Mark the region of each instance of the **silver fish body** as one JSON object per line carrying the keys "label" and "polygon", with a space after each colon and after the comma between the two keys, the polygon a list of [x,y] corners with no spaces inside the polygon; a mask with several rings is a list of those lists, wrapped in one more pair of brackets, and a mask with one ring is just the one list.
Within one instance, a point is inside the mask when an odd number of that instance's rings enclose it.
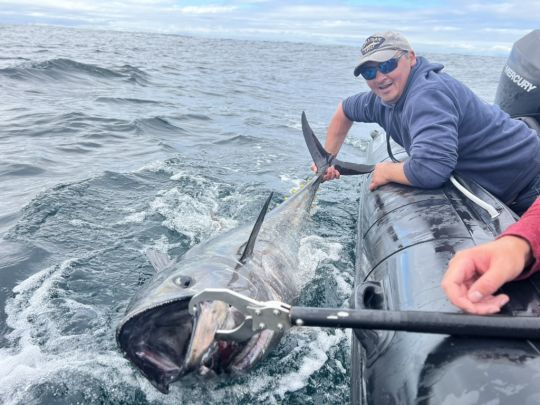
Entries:
{"label": "silver fish body", "polygon": [[219,341],[213,337],[217,329],[231,329],[243,322],[243,316],[233,308],[220,302],[203,303],[194,318],[188,311],[188,303],[194,295],[208,288],[225,288],[260,301],[277,300],[291,304],[298,296],[298,288],[294,275],[298,266],[299,234],[321,181],[319,177],[313,177],[302,189],[267,214],[255,242],[252,253],[244,260],[240,261],[253,227],[249,225],[240,226],[192,248],[179,261],[168,261],[163,257],[152,262],[159,272],[133,298],[117,328],[117,341],[124,354],[160,392],[168,393],[170,383],[189,374],[208,376],[224,373],[245,372],[257,364],[279,341],[281,334],[265,330],[245,342]]}

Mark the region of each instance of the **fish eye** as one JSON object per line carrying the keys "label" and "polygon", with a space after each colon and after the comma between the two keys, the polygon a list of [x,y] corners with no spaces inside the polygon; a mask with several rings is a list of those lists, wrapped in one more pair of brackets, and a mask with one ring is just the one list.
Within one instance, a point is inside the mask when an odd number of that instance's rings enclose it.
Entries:
{"label": "fish eye", "polygon": [[174,282],[175,284],[183,288],[187,288],[191,286],[193,282],[193,280],[191,277],[187,276],[180,276],[176,278],[175,277]]}

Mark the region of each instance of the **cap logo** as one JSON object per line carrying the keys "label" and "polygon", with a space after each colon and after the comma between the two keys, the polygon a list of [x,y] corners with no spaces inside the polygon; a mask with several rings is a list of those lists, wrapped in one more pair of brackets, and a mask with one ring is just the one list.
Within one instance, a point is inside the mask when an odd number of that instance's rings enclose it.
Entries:
{"label": "cap logo", "polygon": [[372,36],[368,38],[367,38],[362,47],[361,51],[363,55],[364,55],[378,48],[385,42],[385,38],[381,36]]}

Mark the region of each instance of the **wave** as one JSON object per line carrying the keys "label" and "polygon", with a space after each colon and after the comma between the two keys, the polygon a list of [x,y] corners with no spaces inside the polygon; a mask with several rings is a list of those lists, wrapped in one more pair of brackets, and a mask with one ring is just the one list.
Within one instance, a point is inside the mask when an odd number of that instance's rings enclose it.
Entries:
{"label": "wave", "polygon": [[45,172],[45,170],[37,166],[29,164],[19,163],[7,163],[0,166],[0,176],[20,176],[24,177],[29,176],[35,176],[41,174]]}
{"label": "wave", "polygon": [[143,86],[149,85],[149,75],[145,72],[138,68],[130,65],[129,64],[125,64],[118,69],[121,75],[126,78],[128,82],[131,82]]}
{"label": "wave", "polygon": [[[174,123],[178,121],[182,121],[189,118],[166,117],[156,116],[145,118],[139,118],[131,120],[91,115],[80,112],[75,111],[58,114],[38,114],[34,116],[26,114],[17,117],[17,121],[24,122],[24,125],[12,125],[7,132],[10,136],[22,136],[34,138],[72,135],[77,138],[70,138],[69,141],[76,141],[85,148],[94,148],[102,145],[80,143],[81,139],[89,141],[111,138],[122,140],[132,135],[157,134],[188,134],[188,130]],[[204,120],[209,119],[205,116],[194,116],[190,119]],[[65,151],[63,141],[56,145],[61,151]]]}
{"label": "wave", "polygon": [[213,144],[218,145],[245,145],[253,143],[257,143],[258,139],[252,136],[240,135],[235,135],[224,139],[213,142]]}
{"label": "wave", "polygon": [[178,120],[185,121],[191,120],[210,121],[211,119],[212,118],[207,115],[203,114],[199,114],[187,113],[188,114],[184,114],[176,116],[174,117]]}
{"label": "wave", "polygon": [[11,136],[20,135],[36,138],[42,137],[63,136],[70,134],[85,137],[102,131],[108,132],[108,136],[124,138],[119,132],[134,130],[134,126],[129,123],[129,121],[113,118],[95,116],[73,111],[57,114],[44,113],[32,115],[33,114],[24,114],[17,117],[18,125],[12,124],[8,132]]}
{"label": "wave", "polygon": [[0,76],[4,76],[16,80],[26,81],[45,80],[57,81],[89,79],[112,80],[119,79],[145,86],[149,83],[148,74],[137,68],[130,65],[124,65],[116,69],[105,68],[94,64],[84,63],[65,58],[58,58],[39,62],[25,62],[17,66],[0,69]]}
{"label": "wave", "polygon": [[109,69],[99,67],[97,65],[81,63],[70,59],[60,58],[38,62],[32,62],[24,63],[16,67],[0,69],[0,74],[10,77],[10,78],[23,80],[47,77],[53,79],[62,79],[65,74],[82,74],[95,77],[108,78],[119,77],[122,75]]}
{"label": "wave", "polygon": [[162,132],[173,133],[177,134],[180,133],[186,133],[188,132],[184,129],[171,123],[168,119],[161,117],[157,116],[155,117],[142,119],[138,119],[132,122],[132,124],[135,128],[136,132],[147,133]]}
{"label": "wave", "polygon": [[115,104],[160,104],[160,102],[159,101],[143,99],[135,98],[112,97],[99,97],[94,101],[99,102]]}
{"label": "wave", "polygon": [[85,154],[94,149],[103,148],[103,144],[95,142],[78,142],[77,144],[65,145],[61,145],[56,147],[57,150],[65,153],[72,154]]}

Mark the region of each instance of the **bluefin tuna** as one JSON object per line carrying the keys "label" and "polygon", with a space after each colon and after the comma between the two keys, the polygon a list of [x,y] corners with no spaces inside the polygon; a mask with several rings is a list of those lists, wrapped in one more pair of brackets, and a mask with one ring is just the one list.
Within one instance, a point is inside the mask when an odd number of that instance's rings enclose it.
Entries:
{"label": "bluefin tuna", "polygon": [[164,393],[169,392],[169,385],[187,375],[201,375],[207,377],[227,373],[244,373],[260,362],[280,340],[282,333],[264,330],[243,342],[216,339],[216,331],[222,329],[230,330],[244,322],[244,317],[237,309],[219,301],[202,303],[193,317],[188,311],[188,304],[193,296],[208,288],[225,288],[256,300],[294,302],[299,293],[293,273],[298,270],[298,254],[300,233],[321,180],[320,176],[315,176],[298,191],[275,208],[266,213],[272,197],[268,198],[254,226],[247,224],[231,230],[192,248],[180,259],[170,259],[167,255],[153,251],[147,254],[157,273],[141,291],[132,299],[123,318],[117,328],[117,341],[124,354],[157,389]]}
{"label": "bluefin tuna", "polygon": [[260,302],[273,301],[293,303],[299,295],[299,287],[294,276],[298,269],[298,251],[299,235],[326,170],[331,165],[337,168],[342,175],[364,174],[372,171],[374,166],[339,161],[325,150],[313,133],[303,112],[302,117],[303,135],[318,171],[300,191],[266,214],[273,195],[267,200],[254,226],[246,224],[192,248],[179,260],[171,260],[166,255],[152,251],[147,255],[158,273],[133,299],[129,305],[125,316],[117,327],[117,342],[125,355],[157,389],[167,394],[171,383],[187,375],[212,376],[225,373],[242,373],[248,371],[261,361],[279,341],[284,332],[264,329],[241,341],[224,339],[223,331],[232,331],[244,324],[246,317],[237,309],[221,301],[201,301],[195,311],[187,306],[194,296],[208,289],[225,289]]}

